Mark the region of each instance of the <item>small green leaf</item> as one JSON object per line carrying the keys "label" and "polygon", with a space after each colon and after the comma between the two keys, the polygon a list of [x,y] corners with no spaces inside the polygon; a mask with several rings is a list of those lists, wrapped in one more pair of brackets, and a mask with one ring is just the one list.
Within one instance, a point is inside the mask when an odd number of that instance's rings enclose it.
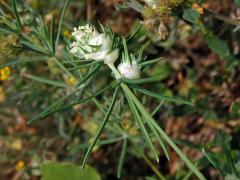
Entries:
{"label": "small green leaf", "polygon": [[230,54],[230,50],[226,42],[225,42],[217,37],[218,36],[212,35],[209,35],[205,36],[205,41],[210,49],[214,52],[221,56],[229,56]]}
{"label": "small green leaf", "polygon": [[101,180],[101,178],[98,172],[92,167],[88,165],[84,170],[81,170],[81,168],[73,164],[67,163],[60,163],[62,164],[55,162],[50,162],[48,163],[43,163],[40,168],[42,175],[42,180],[86,180],[84,179],[91,180]]}
{"label": "small green leaf", "polygon": [[238,102],[233,102],[230,107],[230,112],[234,114],[240,114],[240,103]]}
{"label": "small green leaf", "polygon": [[200,15],[196,10],[190,9],[185,9],[183,13],[183,19],[184,19],[194,24],[196,24],[196,23],[200,17]]}

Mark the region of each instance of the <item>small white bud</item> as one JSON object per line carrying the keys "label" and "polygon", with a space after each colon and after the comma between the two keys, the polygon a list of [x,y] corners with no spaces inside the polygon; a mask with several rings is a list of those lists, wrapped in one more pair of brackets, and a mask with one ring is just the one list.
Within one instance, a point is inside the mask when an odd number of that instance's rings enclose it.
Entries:
{"label": "small white bud", "polygon": [[140,70],[139,66],[138,66],[136,61],[133,61],[132,64],[128,63],[129,62],[124,62],[120,64],[119,63],[118,69],[122,77],[129,79],[139,79],[140,77]]}

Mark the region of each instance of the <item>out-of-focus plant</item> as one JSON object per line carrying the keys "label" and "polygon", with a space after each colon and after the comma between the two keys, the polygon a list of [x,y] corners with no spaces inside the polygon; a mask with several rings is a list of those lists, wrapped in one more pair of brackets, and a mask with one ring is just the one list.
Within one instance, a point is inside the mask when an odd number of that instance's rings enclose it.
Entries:
{"label": "out-of-focus plant", "polygon": [[[133,117],[129,119],[135,128],[140,131],[152,153],[153,157],[159,162],[158,153],[156,146],[152,139],[157,140],[168,160],[169,156],[165,143],[172,147],[174,151],[178,154],[194,174],[200,179],[206,179],[196,166],[187,157],[157,123],[136,95],[138,93],[165,102],[171,102],[188,105],[193,105],[189,101],[178,98],[166,96],[145,89],[140,85],[159,81],[159,74],[149,77],[142,77],[142,72],[148,67],[158,62],[161,58],[146,61],[142,54],[144,49],[139,50],[138,53],[129,53],[128,44],[139,30],[141,28],[136,28],[136,32],[125,38],[121,38],[112,32],[110,28],[101,26],[101,33],[94,26],[88,25],[75,28],[72,34],[73,41],[70,45],[70,39],[63,40],[61,34],[64,15],[69,2],[66,0],[56,29],[55,17],[52,16],[49,24],[45,23],[41,16],[36,15],[31,24],[24,22],[18,12],[17,4],[15,0],[11,0],[7,10],[14,16],[14,20],[1,8],[1,14],[0,31],[5,34],[13,34],[18,36],[18,43],[16,47],[20,51],[25,53],[31,51],[36,57],[22,57],[15,61],[0,65],[0,68],[28,63],[41,62],[50,67],[52,62],[57,70],[54,80],[46,77],[32,75],[26,71],[28,69],[21,70],[22,77],[54,87],[54,92],[56,92],[56,100],[49,106],[44,108],[36,115],[29,120],[29,124],[36,122],[53,114],[86,102],[93,101],[104,115],[104,118],[101,123],[88,147],[85,155],[83,159],[82,167],[84,168],[95,145],[99,143],[100,136],[104,128],[107,126],[118,132],[120,136],[117,141],[122,141],[122,149],[119,161],[118,170],[118,177],[120,177],[124,159],[129,142],[135,144],[135,140],[134,133],[124,130],[123,115],[127,108],[131,110]],[[103,74],[107,84],[96,88],[96,84],[100,74]],[[171,1],[172,2],[163,5],[175,7],[179,5],[180,1]],[[101,104],[95,99],[99,96],[104,96],[105,102]],[[59,42],[63,43],[64,48],[59,52]],[[104,95],[107,91],[111,92],[109,97]],[[160,11],[162,4],[157,4]],[[92,90],[91,85],[94,85],[94,91]],[[67,76],[67,81],[63,79]],[[158,111],[158,106],[154,112]],[[165,11],[162,17],[164,17]],[[159,172],[157,172],[160,178]]]}

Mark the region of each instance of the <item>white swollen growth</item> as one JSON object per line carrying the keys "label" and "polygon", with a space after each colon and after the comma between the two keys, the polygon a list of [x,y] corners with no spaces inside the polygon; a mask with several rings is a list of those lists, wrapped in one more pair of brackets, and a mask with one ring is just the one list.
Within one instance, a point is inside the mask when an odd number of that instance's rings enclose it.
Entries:
{"label": "white swollen growth", "polygon": [[132,61],[132,63],[128,62],[122,62],[120,65],[119,63],[118,70],[120,73],[122,77],[129,79],[139,79],[140,77],[140,69],[136,61]]}
{"label": "white swollen growth", "polygon": [[119,55],[119,50],[117,49],[113,49],[112,46],[112,41],[111,36],[107,33],[100,33],[96,30],[94,26],[87,25],[85,26],[81,26],[77,28],[74,28],[74,32],[72,34],[75,39],[75,41],[71,44],[70,49],[71,47],[70,52],[76,56],[80,58],[84,58],[88,60],[99,60],[104,61],[105,64],[112,64],[118,59]]}

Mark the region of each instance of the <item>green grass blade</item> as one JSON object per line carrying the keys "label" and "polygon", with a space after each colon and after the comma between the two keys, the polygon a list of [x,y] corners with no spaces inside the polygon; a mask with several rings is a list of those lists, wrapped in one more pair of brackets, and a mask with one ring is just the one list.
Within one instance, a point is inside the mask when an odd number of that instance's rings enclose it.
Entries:
{"label": "green grass blade", "polygon": [[162,57],[161,57],[159,58],[158,58],[151,60],[146,61],[139,64],[140,67],[150,66],[151,65],[157,63],[161,60],[166,59]]}
{"label": "green grass blade", "polygon": [[63,8],[59,22],[59,24],[56,38],[55,45],[55,50],[57,46],[58,45],[61,32],[63,20],[64,15],[68,4],[69,0],[66,0]]}
{"label": "green grass blade", "polygon": [[[140,111],[144,117],[144,118],[148,119],[148,120],[154,127],[162,137],[173,149],[180,157],[186,164],[194,173],[200,180],[206,180],[206,179],[203,175],[198,169],[187,157],[177,146],[171,139],[162,129],[155,121],[151,116],[145,109],[141,103],[136,97],[134,94],[132,96],[134,100],[135,103],[138,104],[138,107]],[[125,89],[129,89],[130,92],[130,89],[124,84],[121,85],[126,87],[125,88]]]}
{"label": "green grass blade", "polygon": [[56,58],[53,58],[54,61],[66,74],[71,77],[74,77],[74,75],[62,64],[61,59],[57,58],[59,59]]}
{"label": "green grass blade", "polygon": [[136,120],[141,131],[148,145],[152,151],[157,162],[159,162],[159,160],[156,148],[153,144],[149,135],[146,128],[145,129],[144,123],[143,123],[138,110],[136,107],[136,106],[132,100],[130,93],[129,94],[128,89],[123,86],[122,87],[123,89],[127,99],[130,107]]}
{"label": "green grass blade", "polygon": [[142,24],[140,24],[132,34],[127,38],[127,42],[128,42],[133,39],[136,35],[141,29],[142,28]]}
{"label": "green grass blade", "polygon": [[[163,150],[164,153],[169,161],[170,161],[169,153],[168,152],[163,141],[162,142],[162,138],[161,138],[156,130],[148,120],[149,119],[144,118],[146,121],[148,125],[154,134]],[[131,105],[135,107],[135,111],[140,112],[141,112],[138,107],[138,104],[134,102],[136,97],[135,96],[128,87],[127,89],[125,85],[124,85],[122,86],[124,90],[125,90],[127,95],[125,96],[129,97],[129,101],[131,101],[130,103],[134,105]],[[158,160],[158,155],[157,158]],[[153,150],[155,150],[154,148]]]}
{"label": "green grass blade", "polygon": [[45,115],[53,109],[61,105],[64,101],[70,97],[78,91],[78,89],[73,92],[61,98],[52,104],[48,107],[46,108],[42,111],[30,119],[27,123],[27,124],[31,124],[45,117]]}
{"label": "green grass blade", "polygon": [[125,156],[127,147],[127,138],[124,138],[123,141],[123,143],[120,156],[117,170],[117,177],[120,178],[121,176],[122,169]]}
{"label": "green grass blade", "polygon": [[29,57],[24,58],[22,56],[21,59],[7,63],[0,65],[0,69],[7,66],[10,66],[23,63],[27,63],[40,62],[44,62],[48,61],[46,59],[46,57],[35,57],[34,59],[34,57],[30,59],[26,59]]}
{"label": "green grass blade", "polygon": [[69,70],[76,70],[88,67],[96,64],[100,62],[97,61],[94,61],[92,62],[78,66],[70,68],[67,69]]}
{"label": "green grass blade", "polygon": [[17,31],[11,28],[7,27],[0,27],[0,32],[7,33],[11,33],[9,34],[15,33],[13,34],[19,33]]}
{"label": "green grass blade", "polygon": [[127,79],[123,79],[123,81],[129,84],[140,84],[147,83],[156,82],[162,80],[164,76],[162,75],[164,74],[159,73],[161,74],[156,75],[152,77],[140,79],[135,80]]}
{"label": "green grass blade", "polygon": [[50,56],[44,49],[35,44],[29,39],[25,40],[20,40],[20,43],[24,46],[19,48],[29,50],[31,51],[42,54],[49,56]]}
{"label": "green grass blade", "polygon": [[210,157],[209,154],[204,150],[206,149],[202,148],[202,151],[204,155],[213,166],[214,167],[220,171],[222,175],[226,175],[226,174],[223,169],[219,166],[215,159],[212,159],[211,155]]}
{"label": "green grass blade", "polygon": [[86,81],[93,75],[96,73],[101,66],[102,64],[100,61],[99,64],[96,65],[92,71],[87,74],[89,75],[87,75],[79,82],[78,82],[76,86],[78,87],[84,83]]}
{"label": "green grass blade", "polygon": [[157,107],[152,111],[151,115],[152,117],[157,113],[164,103],[164,101],[161,101]]}
{"label": "green grass blade", "polygon": [[55,34],[54,30],[55,24],[55,18],[53,14],[51,21],[50,34],[50,39],[51,43],[52,53],[55,54]]}
{"label": "green grass blade", "polygon": [[[100,142],[100,140],[95,144],[99,146],[111,144],[121,141],[125,139],[125,137],[121,136],[120,137],[110,138],[112,139],[101,140]],[[83,149],[89,147],[89,145],[87,144],[81,144],[79,145],[73,145],[68,148],[69,150],[73,149],[77,151],[78,150]]]}
{"label": "green grass blade", "polygon": [[158,141],[165,155],[168,160],[169,161],[170,161],[170,157],[165,145],[162,139],[155,128],[153,126],[148,120],[149,119],[145,119],[148,125],[154,134]]}
{"label": "green grass blade", "polygon": [[226,157],[228,163],[232,172],[232,173],[236,175],[236,177],[240,177],[239,176],[238,172],[235,166],[235,164],[229,151],[226,147],[228,146],[226,145],[227,146],[222,145],[223,151]]}
{"label": "green grass blade", "polygon": [[40,77],[28,74],[24,74],[23,76],[34,81],[35,81],[46,84],[51,85],[57,87],[64,88],[68,88],[72,86],[69,86],[61,82],[55,81]]}
{"label": "green grass blade", "polygon": [[92,99],[93,98],[94,98],[100,95],[106,91],[110,89],[115,88],[119,83],[115,81],[115,82],[104,88],[98,92],[92,95],[85,98],[69,104],[59,107],[51,111],[48,111],[48,113],[44,113],[46,114],[40,118],[46,118],[46,117],[51,115],[55,113],[60,111],[65,110],[72,107],[72,106],[83,103]]}
{"label": "green grass blade", "polygon": [[85,155],[83,160],[82,167],[83,168],[85,167],[88,160],[92,151],[92,150],[94,147],[99,137],[107,122],[113,110],[114,106],[115,105],[118,91],[119,88],[117,87],[114,93],[112,101],[110,106],[98,130],[97,131],[96,135],[94,137],[93,141],[90,145]]}
{"label": "green grass blade", "polygon": [[166,179],[159,170],[151,161],[145,154],[141,147],[140,147],[137,145],[136,145],[132,142],[133,147],[138,155],[139,156],[145,160],[145,161],[149,166],[152,170],[157,176],[160,180],[166,180]]}
{"label": "green grass blade", "polygon": [[174,97],[170,97],[162,95],[146,90],[139,87],[135,87],[133,88],[140,92],[148,96],[150,96],[157,99],[167,101],[176,103],[190,105],[194,105],[191,102],[179,99]]}
{"label": "green grass blade", "polygon": [[19,15],[17,11],[17,8],[15,0],[11,0],[11,4],[13,12],[14,15],[17,22],[19,32],[21,30],[22,26]]}
{"label": "green grass blade", "polygon": [[148,113],[146,112],[144,108],[142,108],[140,109],[142,110],[144,109],[144,111],[143,112],[147,115],[145,115],[148,119],[158,131],[160,134],[165,140],[173,149],[180,157],[186,164],[189,168],[190,169],[191,169],[200,180],[204,180],[206,179],[203,175],[198,169],[187,157],[176,145],[171,139],[162,129]]}

